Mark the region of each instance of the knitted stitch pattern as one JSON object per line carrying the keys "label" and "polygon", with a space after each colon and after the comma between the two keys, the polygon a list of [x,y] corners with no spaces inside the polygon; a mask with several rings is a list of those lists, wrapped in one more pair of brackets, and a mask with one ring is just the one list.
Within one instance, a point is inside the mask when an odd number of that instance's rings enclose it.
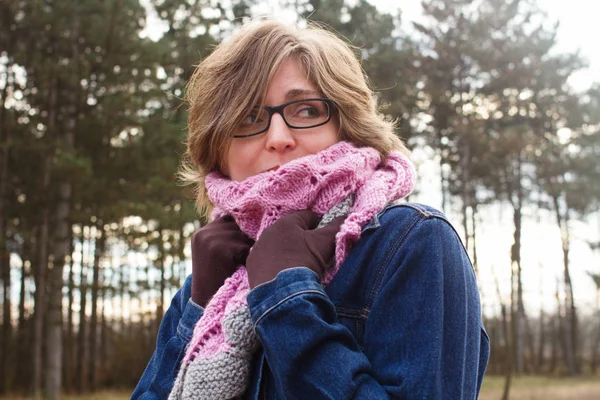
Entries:
{"label": "knitted stitch pattern", "polygon": [[[386,204],[410,194],[414,186],[415,172],[412,163],[398,152],[390,153],[384,163],[378,151],[367,147],[359,148],[347,142],[339,142],[320,152],[294,160],[275,170],[252,176],[241,182],[233,181],[217,172],[209,174],[205,181],[209,197],[215,206],[212,219],[226,214],[233,216],[240,229],[253,239],[258,240],[263,231],[278,219],[299,210],[309,209],[324,217],[319,226],[323,226],[339,215],[348,215],[336,237],[335,263],[322,280],[326,286],[334,277],[345,259],[350,248],[360,237],[361,230]],[[246,270],[242,265],[224,284],[211,299],[196,326],[169,399],[230,399],[242,395],[248,386],[251,357],[260,344],[253,329],[246,301],[249,288]]]}

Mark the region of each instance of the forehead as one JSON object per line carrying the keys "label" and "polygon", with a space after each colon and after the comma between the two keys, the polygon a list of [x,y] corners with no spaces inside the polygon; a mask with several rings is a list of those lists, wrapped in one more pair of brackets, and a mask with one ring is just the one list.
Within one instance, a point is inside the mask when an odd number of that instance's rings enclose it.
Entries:
{"label": "forehead", "polygon": [[267,87],[265,102],[278,101],[288,101],[300,97],[320,97],[320,92],[316,86],[309,79],[308,74],[297,59],[288,59],[281,63]]}

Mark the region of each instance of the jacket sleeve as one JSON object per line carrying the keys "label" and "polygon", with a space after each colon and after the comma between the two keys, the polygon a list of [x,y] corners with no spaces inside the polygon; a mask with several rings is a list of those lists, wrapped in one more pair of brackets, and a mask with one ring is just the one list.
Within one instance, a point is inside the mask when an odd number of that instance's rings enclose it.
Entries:
{"label": "jacket sleeve", "polygon": [[249,294],[248,301],[256,331],[264,348],[265,356],[273,375],[277,392],[283,398],[338,399],[476,399],[483,372],[480,363],[486,364],[488,355],[480,318],[480,302],[474,273],[460,240],[450,225],[444,219],[430,218],[415,224],[408,235],[388,225],[391,234],[398,236],[389,249],[376,249],[390,254],[383,268],[365,326],[364,347],[359,346],[349,330],[338,321],[335,308],[320,284],[317,275],[307,268],[300,267],[282,271],[274,280],[257,287]]}
{"label": "jacket sleeve", "polygon": [[161,322],[157,338],[156,348],[130,399],[166,399],[174,384],[186,347],[192,336],[195,325],[202,315],[204,309],[191,300],[191,275],[189,275],[184,284],[175,295]]}

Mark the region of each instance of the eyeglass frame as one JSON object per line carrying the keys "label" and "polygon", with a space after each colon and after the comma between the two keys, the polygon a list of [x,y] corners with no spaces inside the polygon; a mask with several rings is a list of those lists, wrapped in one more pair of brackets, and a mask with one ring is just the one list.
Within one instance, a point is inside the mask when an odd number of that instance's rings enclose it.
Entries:
{"label": "eyeglass frame", "polygon": [[[335,106],[332,100],[327,98],[309,98],[305,99],[294,100],[277,106],[263,106],[262,109],[265,109],[269,115],[267,124],[265,128],[258,132],[247,135],[232,135],[232,138],[246,138],[255,136],[266,132],[270,127],[273,114],[279,114],[287,126],[292,129],[308,129],[318,127],[327,124],[331,119]],[[314,125],[303,127],[297,127],[290,124],[287,120],[283,112],[284,108],[291,104],[303,102],[306,101],[322,101],[327,104],[328,110],[328,116],[325,121]]]}

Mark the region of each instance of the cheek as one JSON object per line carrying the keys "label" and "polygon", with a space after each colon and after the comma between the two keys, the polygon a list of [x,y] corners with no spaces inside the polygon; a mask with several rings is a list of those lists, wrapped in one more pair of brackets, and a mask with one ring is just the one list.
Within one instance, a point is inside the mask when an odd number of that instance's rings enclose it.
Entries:
{"label": "cheek", "polygon": [[340,140],[337,125],[332,124],[328,126],[327,125],[327,129],[320,132],[312,137],[310,146],[312,151],[310,153],[316,153],[325,149],[336,143]]}
{"label": "cheek", "polygon": [[224,174],[230,177],[232,172],[239,169],[238,163],[240,158],[238,155],[240,153],[236,147],[238,147],[233,145],[228,148],[225,154],[224,161],[221,169]]}
{"label": "cheek", "polygon": [[256,151],[250,140],[244,142],[238,141],[234,141],[230,144],[228,149],[225,154],[225,160],[220,171],[234,181],[241,181],[254,174],[255,156]]}
{"label": "cheek", "polygon": [[228,148],[223,154],[223,159],[219,161],[221,165],[219,170],[225,175],[230,177],[231,171],[236,169],[236,164],[232,161],[236,160],[236,155],[238,152],[235,145],[229,144]]}

